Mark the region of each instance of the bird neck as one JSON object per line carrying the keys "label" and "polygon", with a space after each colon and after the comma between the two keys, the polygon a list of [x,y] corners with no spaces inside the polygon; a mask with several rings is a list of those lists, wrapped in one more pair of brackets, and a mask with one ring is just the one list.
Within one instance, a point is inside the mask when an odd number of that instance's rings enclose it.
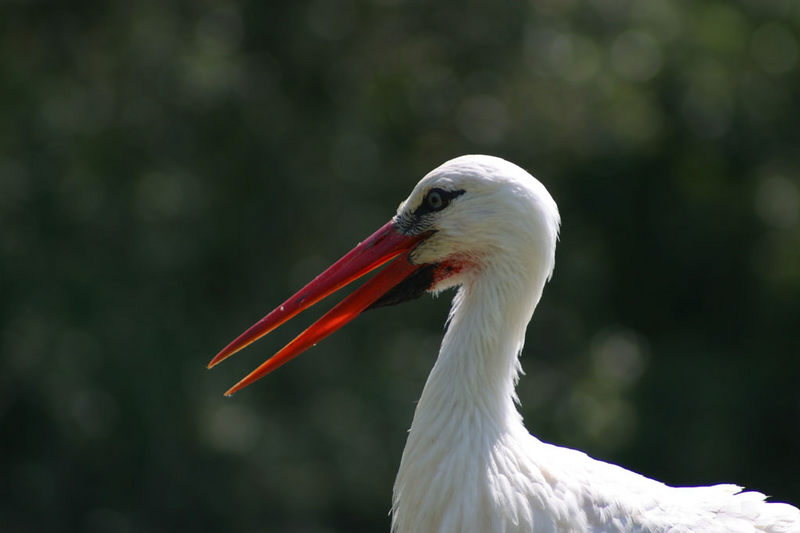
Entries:
{"label": "bird neck", "polygon": [[[491,503],[492,497],[487,491],[493,486],[486,478],[495,466],[507,464],[500,459],[520,454],[529,436],[515,405],[515,385],[520,369],[517,356],[523,345],[526,326],[540,297],[547,273],[536,276],[528,270],[520,269],[516,277],[507,272],[488,272],[484,268],[481,273],[463,284],[453,301],[447,330],[436,363],[428,378],[416,410],[394,487],[392,530],[396,533],[449,530],[460,530],[456,527],[443,527],[441,509],[456,509],[466,523],[474,522],[473,515]],[[517,280],[498,285],[494,280]],[[499,530],[487,524],[483,531]],[[460,490],[461,485],[475,490]]]}
{"label": "bird neck", "polygon": [[437,360],[427,381],[418,405],[414,423],[418,425],[433,423],[441,427],[439,417],[469,413],[470,418],[482,418],[503,429],[515,429],[523,425],[515,405],[516,397],[515,388],[520,370],[518,355],[524,343],[526,328],[541,294],[544,282],[536,283],[536,279],[524,279],[532,276],[516,276],[518,282],[496,283],[498,279],[515,279],[507,273],[484,272],[462,285],[453,301],[448,325]]}

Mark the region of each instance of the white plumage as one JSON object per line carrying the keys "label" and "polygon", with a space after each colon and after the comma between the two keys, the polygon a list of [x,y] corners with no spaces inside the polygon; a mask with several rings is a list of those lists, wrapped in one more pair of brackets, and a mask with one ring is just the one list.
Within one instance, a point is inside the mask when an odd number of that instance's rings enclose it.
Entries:
{"label": "white plumage", "polygon": [[560,219],[556,204],[541,183],[519,167],[501,159],[485,156],[464,156],[448,162],[424,177],[398,210],[397,220],[410,216],[431,188],[466,191],[428,222],[436,232],[409,255],[414,262],[429,263],[455,261],[462,267],[459,274],[443,281],[435,290],[459,284],[437,360],[417,406],[394,488],[392,526],[394,533],[581,532],[769,532],[800,533],[800,510],[787,504],[765,502],[762,493],[745,492],[733,485],[676,489],[573,450],[544,443],[529,435],[515,406],[514,389],[519,371],[518,354],[522,348],[526,328],[554,266],[555,249]]}
{"label": "white plumage", "polygon": [[543,185],[521,168],[500,158],[472,155],[453,159],[425,176],[398,209],[397,216],[223,349],[208,366],[217,364],[344,285],[389,261],[389,265],[226,393],[234,393],[288,361],[371,306],[395,303],[418,295],[421,288],[434,292],[458,285],[440,351],[417,406],[394,487],[392,511],[393,533],[567,533],[571,532],[622,533],[800,533],[800,510],[790,505],[765,502],[764,495],[732,485],[676,489],[571,449],[546,444],[529,435],[517,410],[515,390],[526,329],[553,269],[560,220],[557,206]]}

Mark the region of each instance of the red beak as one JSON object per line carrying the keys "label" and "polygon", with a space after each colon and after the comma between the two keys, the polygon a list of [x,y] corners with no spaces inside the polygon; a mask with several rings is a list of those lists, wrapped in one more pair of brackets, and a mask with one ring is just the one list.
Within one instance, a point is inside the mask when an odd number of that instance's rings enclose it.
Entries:
{"label": "red beak", "polygon": [[252,326],[229,344],[212,359],[208,366],[210,368],[260,338],[309,307],[346,285],[395,258],[395,261],[351,294],[288,344],[225,393],[229,396],[271,372],[348,323],[390,290],[424,265],[412,265],[408,259],[408,252],[431,233],[409,236],[397,230],[394,223],[390,221],[344,256],[291,297]]}

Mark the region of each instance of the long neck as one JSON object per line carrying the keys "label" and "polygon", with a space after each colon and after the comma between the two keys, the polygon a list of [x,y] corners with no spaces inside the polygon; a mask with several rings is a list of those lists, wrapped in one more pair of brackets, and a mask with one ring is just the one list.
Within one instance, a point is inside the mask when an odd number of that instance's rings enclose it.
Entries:
{"label": "long neck", "polygon": [[[437,510],[456,507],[468,514],[488,500],[474,491],[461,491],[457,487],[488,487],[483,480],[498,444],[527,439],[527,433],[515,405],[515,385],[520,368],[517,356],[524,341],[525,329],[542,292],[546,273],[518,270],[516,277],[507,272],[490,272],[485,269],[461,287],[453,302],[449,324],[435,365],[428,378],[416,410],[394,488],[393,532],[438,530],[431,525],[440,521]],[[498,280],[515,280],[499,285]]]}
{"label": "long neck", "polygon": [[413,428],[434,424],[441,431],[442,418],[460,414],[475,418],[482,418],[499,426],[522,425],[514,404],[515,396],[514,390],[520,368],[517,356],[524,342],[525,330],[540,292],[531,295],[531,289],[493,283],[495,277],[483,274],[461,287],[453,302],[447,331],[444,337],[436,363],[429,376],[416,411]]}

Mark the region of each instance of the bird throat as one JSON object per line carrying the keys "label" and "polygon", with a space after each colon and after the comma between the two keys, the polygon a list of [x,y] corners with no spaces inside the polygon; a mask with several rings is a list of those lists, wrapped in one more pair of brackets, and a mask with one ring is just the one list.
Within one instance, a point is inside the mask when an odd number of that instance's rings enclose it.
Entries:
{"label": "bird throat", "polygon": [[[427,531],[436,520],[434,508],[460,509],[466,523],[473,512],[492,504],[492,494],[481,494],[479,488],[492,486],[484,479],[492,474],[499,449],[504,449],[528,433],[516,408],[514,388],[520,368],[517,356],[522,347],[526,327],[541,293],[541,287],[535,293],[488,285],[491,276],[481,276],[460,288],[453,301],[447,330],[435,365],[429,376],[416,409],[394,488],[393,532]],[[428,514],[426,526],[420,522],[421,514]]]}

